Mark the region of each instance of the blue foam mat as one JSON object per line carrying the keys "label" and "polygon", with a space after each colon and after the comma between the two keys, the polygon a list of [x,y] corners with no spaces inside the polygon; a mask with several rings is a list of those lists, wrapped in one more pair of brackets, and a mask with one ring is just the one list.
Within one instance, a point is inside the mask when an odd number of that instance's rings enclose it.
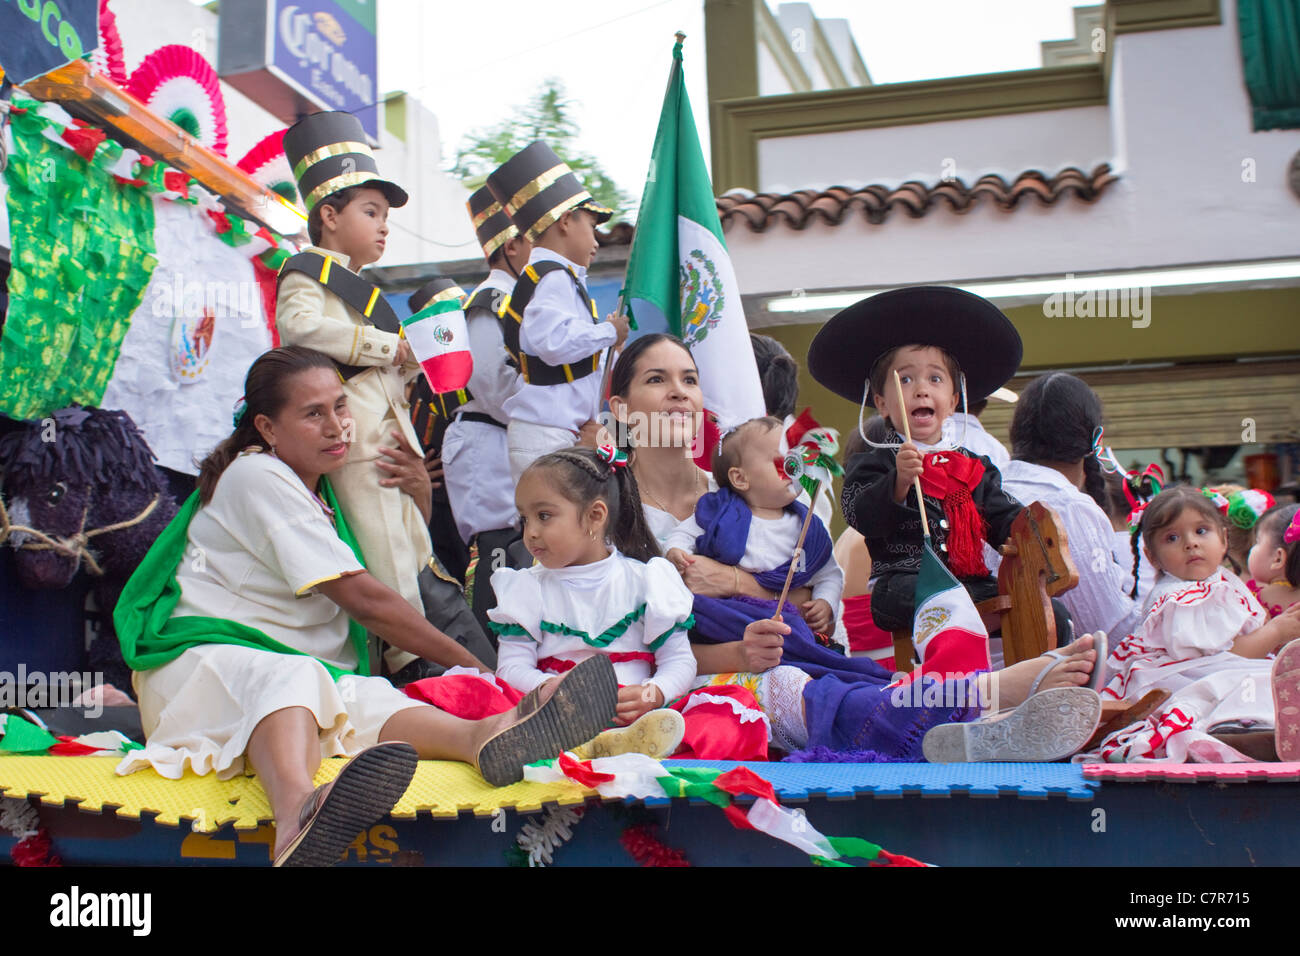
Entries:
{"label": "blue foam mat", "polygon": [[[804,800],[814,796],[832,799],[852,799],[862,796],[890,798],[911,794],[945,798],[957,792],[975,796],[1013,796],[1023,799],[1045,799],[1056,794],[1074,800],[1091,800],[1099,788],[1099,782],[1085,779],[1079,765],[1064,763],[979,763],[957,764],[899,763],[854,764],[703,761],[666,761],[665,766],[687,768],[716,767],[723,771],[743,765],[770,782],[782,800]],[[648,805],[665,801],[646,800]]]}

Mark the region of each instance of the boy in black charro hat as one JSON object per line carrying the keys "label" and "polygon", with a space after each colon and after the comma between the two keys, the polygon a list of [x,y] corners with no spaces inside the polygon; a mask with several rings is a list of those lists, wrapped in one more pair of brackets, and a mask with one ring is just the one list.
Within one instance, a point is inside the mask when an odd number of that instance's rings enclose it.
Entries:
{"label": "boy in black charro hat", "polygon": [[[815,379],[844,398],[879,409],[890,428],[886,441],[849,460],[841,501],[846,521],[863,535],[872,558],[871,610],[875,623],[884,630],[911,630],[923,540],[914,480],[920,475],[934,549],[977,602],[997,595],[997,583],[984,564],[983,544],[1002,545],[1022,505],[1002,490],[1000,474],[991,461],[964,448],[960,431],[950,419],[961,403],[982,400],[1011,378],[1023,357],[1020,337],[1011,322],[989,301],[952,287],[901,288],[870,297],[835,315],[818,333],[809,349],[808,368]],[[901,406],[893,375],[898,371],[905,398]],[[904,415],[911,430],[912,442],[902,440]]]}
{"label": "boy in black charro hat", "polygon": [[[425,612],[417,578],[430,563],[433,551],[426,523],[414,498],[389,482],[379,466],[397,431],[412,453],[423,454],[409,415],[405,385],[421,372],[408,343],[399,336],[400,322],[377,288],[356,273],[382,256],[386,242],[388,210],[407,203],[406,191],[380,177],[360,122],[348,113],[328,112],[309,115],[285,132],[284,148],[309,214],[308,229],[313,245],[284,264],[279,278],[276,321],[283,345],[304,345],[328,355],[337,362],[355,427],[346,463],[332,479],[336,495],[352,526],[370,573],[403,596],[417,611]],[[390,672],[396,672],[418,659],[392,647],[384,656]]]}
{"label": "boy in black charro hat", "polygon": [[585,284],[586,270],[596,253],[595,226],[609,219],[613,211],[596,203],[574,174],[544,142],[533,142],[489,175],[486,186],[512,220],[521,235],[535,245],[528,262],[512,293],[503,329],[506,347],[519,367],[524,384],[503,406],[510,419],[507,438],[510,469],[513,482],[538,457],[574,444],[584,426],[596,418],[605,349],[622,346],[628,334],[628,318],[613,314],[600,323]]}

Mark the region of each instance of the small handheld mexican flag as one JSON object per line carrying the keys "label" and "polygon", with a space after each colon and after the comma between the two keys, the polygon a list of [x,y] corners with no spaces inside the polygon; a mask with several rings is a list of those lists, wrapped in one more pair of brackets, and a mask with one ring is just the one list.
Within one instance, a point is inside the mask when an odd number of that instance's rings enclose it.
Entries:
{"label": "small handheld mexican flag", "polygon": [[943,679],[991,669],[987,632],[969,594],[934,552],[928,534],[922,549],[921,566],[916,585],[913,643],[921,660],[921,667],[912,673],[910,680],[923,673]]}
{"label": "small handheld mexican flag", "polygon": [[472,354],[469,346],[467,326],[463,310],[464,292],[453,283],[435,293],[414,315],[402,321],[402,330],[425,374],[433,393],[443,393],[462,389],[467,385],[473,370]]}
{"label": "small handheld mexican flag", "polygon": [[[923,534],[921,564],[914,595],[913,643],[921,661],[921,666],[900,683],[909,683],[922,675],[933,675],[940,680],[990,669],[988,634],[968,593],[933,550],[921,479],[918,474],[914,486]],[[900,408],[908,407],[899,376],[896,370],[894,376]],[[905,437],[910,443],[911,437],[907,416],[902,414]]]}

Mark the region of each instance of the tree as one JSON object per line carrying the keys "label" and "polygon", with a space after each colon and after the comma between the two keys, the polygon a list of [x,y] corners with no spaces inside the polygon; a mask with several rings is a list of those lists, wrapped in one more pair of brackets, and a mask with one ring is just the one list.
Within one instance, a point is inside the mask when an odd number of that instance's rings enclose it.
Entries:
{"label": "tree", "polygon": [[562,82],[552,77],[546,81],[533,99],[516,111],[517,115],[485,130],[472,132],[463,142],[451,171],[468,189],[480,188],[490,173],[517,152],[536,140],[544,140],[573,170],[598,202],[614,210],[614,222],[626,213],[630,201],[593,157],[577,150],[576,141],[580,129],[570,114],[574,103],[566,95]]}

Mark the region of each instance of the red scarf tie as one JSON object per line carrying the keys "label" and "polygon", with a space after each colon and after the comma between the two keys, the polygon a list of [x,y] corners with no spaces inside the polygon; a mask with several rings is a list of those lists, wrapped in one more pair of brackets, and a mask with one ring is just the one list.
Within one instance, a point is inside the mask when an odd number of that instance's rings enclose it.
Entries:
{"label": "red scarf tie", "polygon": [[989,573],[983,557],[983,545],[986,539],[986,524],[972,498],[971,491],[978,486],[985,470],[980,461],[954,451],[939,451],[923,456],[924,470],[920,479],[924,494],[941,500],[948,525],[946,540],[948,566],[957,577],[984,577]]}

